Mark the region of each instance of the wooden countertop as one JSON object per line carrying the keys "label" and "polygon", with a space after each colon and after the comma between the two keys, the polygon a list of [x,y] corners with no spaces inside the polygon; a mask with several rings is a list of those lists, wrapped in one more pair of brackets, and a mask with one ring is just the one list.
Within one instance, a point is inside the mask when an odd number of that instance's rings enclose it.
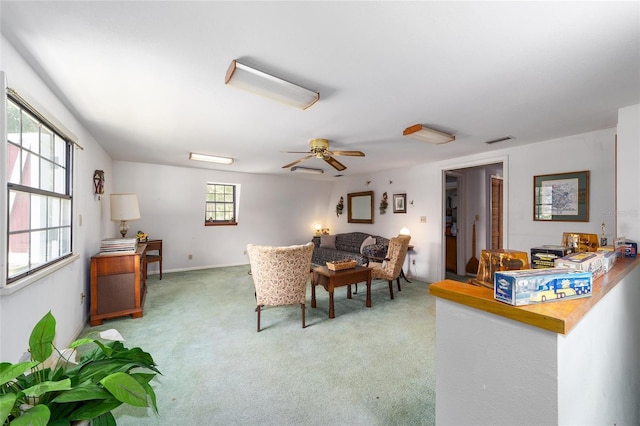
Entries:
{"label": "wooden countertop", "polygon": [[431,284],[429,290],[430,294],[464,305],[558,333],[567,334],[589,310],[625,277],[632,270],[640,264],[640,258],[619,258],[611,271],[594,281],[590,297],[521,306],[514,306],[495,300],[493,294],[494,290],[451,280],[445,280]]}

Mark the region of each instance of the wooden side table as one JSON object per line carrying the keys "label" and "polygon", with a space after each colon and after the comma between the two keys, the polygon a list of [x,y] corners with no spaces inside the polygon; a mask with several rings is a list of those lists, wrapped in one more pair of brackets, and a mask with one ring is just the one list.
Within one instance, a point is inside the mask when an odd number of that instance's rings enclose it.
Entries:
{"label": "wooden side table", "polygon": [[359,282],[366,281],[367,289],[366,301],[365,306],[371,308],[371,283],[372,277],[371,268],[358,265],[354,268],[338,271],[329,270],[326,266],[319,266],[313,269],[313,274],[311,286],[312,292],[311,307],[316,309],[316,304],[315,289],[316,285],[322,285],[329,293],[329,318],[335,318],[334,297],[334,288],[342,286],[348,286],[348,298],[351,298],[351,289],[350,284],[356,284]]}
{"label": "wooden side table", "polygon": [[[162,279],[163,244],[161,239],[156,239],[152,240],[148,240],[145,242],[146,246],[146,259],[144,267],[144,275],[146,280],[147,274],[147,264],[155,262],[159,262],[159,279]],[[156,253],[149,253],[150,251]]]}

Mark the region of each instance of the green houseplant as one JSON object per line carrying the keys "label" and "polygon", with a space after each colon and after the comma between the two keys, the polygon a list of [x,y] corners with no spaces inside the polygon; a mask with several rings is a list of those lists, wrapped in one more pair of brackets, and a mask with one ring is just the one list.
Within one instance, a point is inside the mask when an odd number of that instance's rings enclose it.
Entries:
{"label": "green houseplant", "polygon": [[13,364],[5,362],[0,363],[0,423],[13,426],[32,425],[71,425],[78,421],[90,421],[93,426],[116,425],[111,411],[122,404],[144,407],[151,405],[157,415],[156,397],[150,382],[159,372],[150,354],[137,347],[129,349],[123,345],[121,336],[114,329],[100,333],[100,339],[82,338],[72,343],[68,349],[60,351],[53,345],[56,322],[54,316],[49,311],[36,325],[31,333],[29,341],[29,360]]}

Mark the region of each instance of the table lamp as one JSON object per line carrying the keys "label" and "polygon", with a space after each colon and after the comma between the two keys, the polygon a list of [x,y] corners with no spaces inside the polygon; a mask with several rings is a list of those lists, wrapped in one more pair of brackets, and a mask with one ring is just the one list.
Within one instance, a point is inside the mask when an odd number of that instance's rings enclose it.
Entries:
{"label": "table lamp", "polygon": [[140,219],[140,215],[137,196],[136,194],[126,193],[121,194],[110,194],[111,214],[111,221],[120,221],[120,227],[119,229],[123,239],[125,238],[129,228],[127,221]]}

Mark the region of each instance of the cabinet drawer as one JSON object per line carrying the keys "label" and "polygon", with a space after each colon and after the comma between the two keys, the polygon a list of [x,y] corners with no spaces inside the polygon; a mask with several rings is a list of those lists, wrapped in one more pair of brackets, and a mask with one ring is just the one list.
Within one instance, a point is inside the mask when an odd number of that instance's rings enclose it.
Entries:
{"label": "cabinet drawer", "polygon": [[119,274],[133,272],[140,266],[139,256],[135,255],[133,256],[110,256],[98,257],[91,259],[94,263],[98,276],[106,275]]}

